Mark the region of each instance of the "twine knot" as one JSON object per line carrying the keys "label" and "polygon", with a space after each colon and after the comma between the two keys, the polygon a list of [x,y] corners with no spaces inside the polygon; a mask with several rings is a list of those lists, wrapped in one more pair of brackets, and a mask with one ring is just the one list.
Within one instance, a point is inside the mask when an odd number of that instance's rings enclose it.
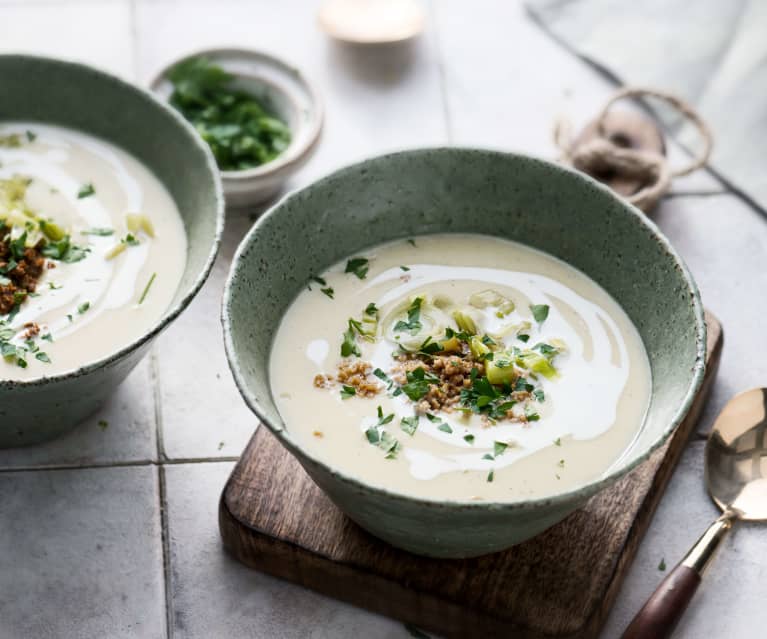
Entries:
{"label": "twine knot", "polygon": [[[706,124],[688,103],[676,96],[651,89],[637,88],[624,88],[612,96],[604,106],[596,121],[597,136],[576,144],[566,137],[562,127],[558,126],[555,133],[555,141],[563,153],[563,159],[577,169],[597,178],[609,175],[633,180],[642,185],[635,193],[625,196],[628,201],[646,212],[653,208],[664,194],[668,192],[673,178],[689,174],[708,163],[712,145],[712,137]],[[697,157],[689,164],[679,169],[672,170],[666,157],[661,153],[651,150],[631,147],[628,139],[618,134],[606,136],[604,123],[609,110],[615,102],[623,98],[651,97],[658,98],[668,103],[696,126],[703,141],[703,148]]]}

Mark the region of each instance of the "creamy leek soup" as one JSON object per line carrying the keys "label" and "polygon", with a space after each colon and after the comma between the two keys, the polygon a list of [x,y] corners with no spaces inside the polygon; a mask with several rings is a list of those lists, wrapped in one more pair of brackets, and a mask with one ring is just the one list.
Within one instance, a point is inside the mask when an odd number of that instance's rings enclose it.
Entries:
{"label": "creamy leek soup", "polygon": [[180,282],[186,259],[186,237],[180,213],[168,191],[139,161],[120,149],[81,132],[34,123],[0,123],[0,354],[0,379],[24,380],[69,371],[113,353],[145,333],[167,309]]}
{"label": "creamy leek soup", "polygon": [[623,310],[601,287],[578,270],[549,255],[514,242],[478,235],[453,234],[425,236],[386,244],[356,255],[313,278],[287,311],[275,336],[270,364],[272,394],[288,431],[299,445],[334,468],[372,484],[409,495],[443,499],[506,500],[557,493],[601,476],[622,457],[641,427],[650,397],[650,367],[640,336]]}

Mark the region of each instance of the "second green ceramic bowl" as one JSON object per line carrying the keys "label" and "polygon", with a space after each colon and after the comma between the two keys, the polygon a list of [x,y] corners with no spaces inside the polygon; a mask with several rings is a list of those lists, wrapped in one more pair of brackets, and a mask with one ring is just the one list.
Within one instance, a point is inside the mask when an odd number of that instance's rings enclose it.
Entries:
{"label": "second green ceramic bowl", "polygon": [[98,137],[132,154],[154,173],[170,192],[181,214],[188,242],[185,270],[171,305],[150,330],[137,339],[118,348],[109,357],[85,363],[75,370],[52,376],[23,381],[0,379],[0,448],[38,443],[61,435],[99,408],[146,353],[153,339],[176,318],[198,292],[208,275],[217,251],[224,220],[223,198],[217,169],[210,151],[194,130],[179,114],[147,92],[110,75],[84,65],[39,57],[20,55],[0,55],[0,85],[4,94],[0,103],[0,121],[40,122],[76,129]]}
{"label": "second green ceramic bowl", "polygon": [[[664,442],[686,412],[702,380],[705,352],[705,327],[699,293],[684,264],[661,233],[643,214],[588,177],[554,164],[519,155],[455,148],[436,148],[382,156],[348,167],[284,198],[257,222],[236,253],[224,297],[223,320],[227,353],[237,383],[246,402],[336,504],[356,522],[380,538],[414,553],[442,557],[468,557],[501,550],[535,535],[560,520],[644,460]],[[278,413],[270,391],[268,365],[273,337],[286,309],[312,275],[371,246],[399,238],[442,232],[479,233],[520,241],[565,260],[597,281],[621,304],[639,330],[649,356],[653,377],[652,396],[646,420],[629,451],[606,476],[548,497],[499,503],[427,500],[385,490],[345,474],[313,457],[298,445]]]}

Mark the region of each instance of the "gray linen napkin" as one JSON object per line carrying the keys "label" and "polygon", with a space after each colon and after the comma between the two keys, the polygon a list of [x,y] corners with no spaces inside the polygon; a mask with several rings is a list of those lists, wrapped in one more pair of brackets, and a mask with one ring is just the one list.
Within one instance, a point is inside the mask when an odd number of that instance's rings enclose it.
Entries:
{"label": "gray linen napkin", "polygon": [[[767,208],[767,0],[528,0],[527,7],[532,16],[556,38],[588,61],[603,69],[620,83],[658,88],[684,97],[698,110],[711,127],[715,141],[711,164],[724,180],[763,209]],[[695,145],[695,131],[684,125],[676,137],[687,146]],[[672,129],[678,128],[679,121],[667,110],[659,109],[658,113]]]}

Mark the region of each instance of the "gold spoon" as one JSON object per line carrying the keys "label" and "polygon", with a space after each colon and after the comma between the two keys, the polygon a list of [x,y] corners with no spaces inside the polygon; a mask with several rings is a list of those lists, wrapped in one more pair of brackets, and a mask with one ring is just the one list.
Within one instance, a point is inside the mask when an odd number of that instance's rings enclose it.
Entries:
{"label": "gold spoon", "polygon": [[705,456],[705,475],[708,492],[723,513],[708,529],[683,559],[660,584],[623,634],[622,639],[665,639],[671,635],[701,581],[702,575],[735,520],[758,521],[767,520],[767,388],[758,388],[741,393],[730,400],[717,418],[707,444]]}

